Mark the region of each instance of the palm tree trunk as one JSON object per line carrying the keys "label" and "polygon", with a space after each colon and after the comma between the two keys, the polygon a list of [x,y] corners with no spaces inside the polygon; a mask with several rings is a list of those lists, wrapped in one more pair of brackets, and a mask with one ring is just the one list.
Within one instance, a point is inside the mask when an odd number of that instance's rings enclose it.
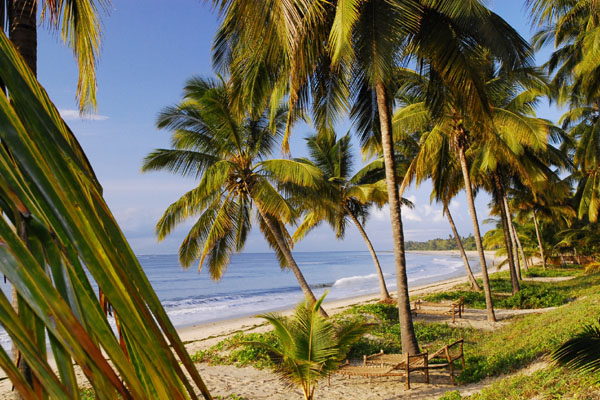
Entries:
{"label": "palm tree trunk", "polygon": [[455,224],[450,212],[447,206],[444,206],[444,211],[447,217],[452,230],[456,240],[458,248],[460,252],[467,274],[469,280],[471,285],[471,289],[475,291],[480,291],[482,290],[475,278],[470,267],[470,265]]}
{"label": "palm tree trunk", "polygon": [[344,203],[344,208],[355,224],[366,243],[372,257],[378,276],[379,283],[380,289],[380,301],[390,300],[390,296],[388,291],[380,264],[378,258],[371,242],[366,232],[356,217]]}
{"label": "palm tree trunk", "polygon": [[9,31],[9,37],[33,73],[37,76],[37,0],[9,0],[7,3],[7,12]]}
{"label": "palm tree trunk", "polygon": [[537,238],[540,251],[540,253],[544,270],[547,268],[545,255],[542,241],[539,227],[536,212],[534,208],[533,211],[533,217],[536,233]]}
{"label": "palm tree trunk", "polygon": [[504,237],[511,280],[512,292],[513,295],[517,293],[520,289],[513,256],[514,255],[512,243],[510,236],[510,231],[507,219],[506,210],[503,203],[504,193],[500,179],[497,174],[494,174],[493,178],[495,186],[496,195],[495,197],[500,209]]}
{"label": "palm tree trunk", "polygon": [[464,151],[464,147],[459,145],[457,151],[461,167],[468,204],[474,231],[474,236],[480,260],[486,304],[487,315],[488,321],[494,322],[496,321],[491,294],[491,291],[485,256],[481,239],[481,235],[476,212],[469,172]]}
{"label": "palm tree trunk", "polygon": [[517,231],[511,219],[511,224],[513,228],[515,236],[515,241],[516,239],[518,249],[522,259],[523,259],[523,264],[526,271],[529,271],[529,265],[527,257],[525,255],[524,250]]}
{"label": "palm tree trunk", "polygon": [[506,194],[503,199],[504,205],[508,218],[509,229],[511,234],[511,238],[513,246],[514,257],[516,262],[518,280],[522,280],[521,267],[521,263],[519,257],[519,252],[524,264],[526,263],[524,256],[523,251],[520,245],[520,241],[517,234],[513,221],[511,211]]}
{"label": "palm tree trunk", "polygon": [[419,348],[414,329],[409,300],[403,230],[401,216],[400,200],[396,175],[393,144],[391,112],[385,85],[382,81],[377,81],[376,88],[378,111],[380,122],[387,188],[394,247],[396,277],[397,281],[397,290],[399,317],[401,331],[402,353],[419,354]]}
{"label": "palm tree trunk", "polygon": [[[258,211],[262,218],[265,222],[276,241],[281,251],[284,255],[288,266],[293,272],[306,298],[313,304],[317,301],[310,287],[306,281],[289,248],[286,242],[275,225],[271,217],[264,212],[258,202],[255,202]],[[329,317],[322,307],[319,309],[321,316]]]}

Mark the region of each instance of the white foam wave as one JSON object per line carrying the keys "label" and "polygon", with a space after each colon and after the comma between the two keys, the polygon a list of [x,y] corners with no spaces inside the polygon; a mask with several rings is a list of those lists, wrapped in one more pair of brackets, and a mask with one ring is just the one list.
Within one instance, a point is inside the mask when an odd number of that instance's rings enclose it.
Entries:
{"label": "white foam wave", "polygon": [[370,275],[358,276],[354,276],[341,278],[335,281],[333,285],[333,287],[345,286],[349,285],[353,285],[367,281],[372,281],[377,279],[378,278],[377,274],[368,274]]}

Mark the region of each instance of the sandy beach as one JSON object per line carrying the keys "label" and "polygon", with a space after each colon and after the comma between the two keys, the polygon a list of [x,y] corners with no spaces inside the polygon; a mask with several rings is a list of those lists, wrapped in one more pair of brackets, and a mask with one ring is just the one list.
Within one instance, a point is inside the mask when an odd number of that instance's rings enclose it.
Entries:
{"label": "sandy beach", "polygon": [[[430,384],[424,384],[422,375],[416,374],[411,391],[405,391],[403,384],[399,386],[397,378],[381,378],[371,381],[365,378],[347,378],[335,375],[331,377],[330,385],[323,381],[317,390],[319,399],[362,399],[435,398],[453,387],[446,372],[433,372]],[[239,368],[232,366],[212,366],[200,362],[198,369],[213,395],[226,397],[233,394],[249,399],[290,399],[301,398],[303,393],[298,389],[289,387],[275,374],[268,370],[260,370],[250,367]],[[229,336],[239,332],[264,332],[271,328],[263,319],[253,316],[245,317],[202,324],[179,329],[180,336],[190,354],[209,347]],[[470,326],[480,329],[491,329],[502,324],[502,320],[521,312],[510,310],[497,310],[499,322],[491,325],[486,320],[484,310],[466,310],[466,318],[456,321],[455,326]],[[353,305],[378,301],[378,293],[369,295],[325,302],[324,307],[330,315],[336,314]],[[410,296],[424,295],[439,291],[444,291],[467,281],[466,276],[410,288]],[[11,384],[6,377],[0,377],[0,399],[12,399]],[[473,391],[485,386],[485,382],[461,387],[461,391]],[[428,316],[424,318],[451,323],[450,317]],[[493,252],[486,252],[486,259],[495,261]],[[493,262],[488,268],[490,273],[497,272]],[[437,252],[437,254],[458,254],[452,251]],[[291,314],[291,309],[280,312],[284,314]]]}

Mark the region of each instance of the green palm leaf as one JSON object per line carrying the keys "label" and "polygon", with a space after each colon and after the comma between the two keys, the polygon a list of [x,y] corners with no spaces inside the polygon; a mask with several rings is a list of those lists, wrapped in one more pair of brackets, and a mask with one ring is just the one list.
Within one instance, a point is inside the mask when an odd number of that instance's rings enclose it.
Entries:
{"label": "green palm leaf", "polygon": [[[196,398],[195,389],[185,376],[184,369],[206,398],[210,396],[159,301],[100,194],[101,190],[89,164],[71,132],[60,118],[57,111],[7,39],[0,34],[0,71],[11,98],[10,104],[5,96],[0,95],[0,138],[3,144],[0,154],[0,175],[3,211],[11,217],[0,220],[0,237],[7,246],[0,246],[0,270],[7,277],[34,315],[33,324],[27,321],[26,308],[21,308],[24,333],[16,320],[6,327],[23,356],[50,395],[54,397],[78,396],[70,363],[79,365],[100,398],[112,398],[118,393],[124,398],[178,397],[183,398]],[[123,352],[92,290],[86,270],[103,290],[119,316],[128,344],[129,359]],[[39,339],[39,326],[45,327],[58,362],[59,376],[52,376]],[[16,233],[14,223],[23,224],[31,233],[31,246],[26,246]],[[25,377],[6,367],[17,388],[27,394]],[[26,343],[38,343],[34,355]],[[53,273],[53,280],[45,273],[46,267]],[[5,361],[7,355],[3,353],[0,358]],[[102,351],[110,358],[110,365]],[[48,251],[40,252],[43,245]],[[4,307],[9,303],[3,298]]]}

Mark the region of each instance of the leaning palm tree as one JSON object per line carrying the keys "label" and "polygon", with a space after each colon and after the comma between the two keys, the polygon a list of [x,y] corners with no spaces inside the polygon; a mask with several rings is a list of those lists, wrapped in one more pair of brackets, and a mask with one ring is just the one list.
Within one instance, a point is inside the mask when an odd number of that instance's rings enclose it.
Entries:
{"label": "leaning palm tree", "polygon": [[349,219],[356,226],[364,240],[372,257],[378,278],[380,289],[380,299],[384,301],[390,299],[381,266],[374,248],[364,228],[364,224],[368,213],[368,208],[372,205],[382,206],[388,200],[384,182],[378,179],[377,170],[381,170],[381,162],[376,161],[367,165],[352,177],[352,165],[353,167],[350,139],[348,134],[336,140],[335,131],[325,130],[316,135],[308,136],[307,141],[311,163],[321,170],[323,174],[323,185],[311,193],[305,191],[305,195],[300,200],[308,210],[302,222],[298,227],[292,238],[294,242],[301,240],[306,234],[324,221],[328,222],[339,240],[344,237]]}
{"label": "leaning palm tree", "polygon": [[[207,399],[211,397],[138,261],[102,197],[102,190],[85,155],[44,90],[4,33],[0,33],[0,76],[9,95],[0,92],[0,141],[0,208],[4,216],[0,219],[0,271],[15,289],[24,306],[17,315],[4,293],[0,290],[0,321],[29,368],[26,372],[16,366],[4,349],[0,346],[0,367],[24,398],[79,399],[80,385],[90,383],[97,398],[112,399],[176,398],[198,399],[197,390]],[[126,352],[121,346],[102,310],[92,286],[92,280],[100,287],[118,314]],[[26,243],[18,229],[24,218],[29,220]],[[77,376],[75,366],[79,366],[84,377]],[[55,359],[49,360],[49,349]]]}
{"label": "leaning palm tree", "polygon": [[403,69],[401,75],[405,83],[402,88],[397,94],[397,99],[401,106],[394,115],[393,125],[395,133],[396,146],[401,147],[410,160],[410,164],[402,182],[401,193],[413,180],[418,187],[425,179],[431,179],[433,185],[431,199],[443,203],[443,212],[447,218],[455,238],[472,289],[478,291],[482,290],[473,274],[458,232],[450,211],[448,207],[451,201],[463,187],[463,182],[457,158],[450,148],[448,137],[440,133],[429,132],[432,128],[432,121],[429,111],[423,107],[425,98],[424,93],[428,83],[424,77],[408,69]]}
{"label": "leaning palm tree", "polygon": [[314,305],[308,300],[298,305],[293,316],[290,319],[277,314],[266,314],[258,316],[265,319],[273,326],[277,347],[260,342],[255,343],[265,347],[280,360],[276,371],[286,381],[293,385],[297,385],[302,388],[305,400],[312,400],[319,380],[327,376],[336,370],[349,352],[351,345],[369,331],[369,326],[362,322],[346,322],[342,327],[337,327],[329,320],[318,314],[318,310],[325,296],[324,294]]}
{"label": "leaning palm tree", "polygon": [[284,129],[288,111],[280,107],[276,113],[274,126],[270,123],[267,112],[258,113],[250,109],[245,115],[232,111],[231,88],[227,82],[196,77],[188,80],[184,90],[184,100],[178,105],[164,109],[158,119],[158,128],[172,130],[172,149],[157,149],[144,158],[143,171],[165,170],[185,176],[193,176],[200,179],[198,186],[169,206],[157,224],[156,230],[159,240],[164,239],[179,224],[189,217],[198,215],[197,220],[180,246],[178,259],[186,268],[199,258],[199,269],[206,263],[211,278],[217,280],[222,277],[233,253],[242,250],[252,224],[252,208],[256,209],[260,228],[270,246],[276,251],[282,268],[287,267],[293,271],[306,297],[317,301],[293,257],[290,248],[290,239],[284,224],[294,221],[298,214],[278,189],[278,185],[287,184],[315,187],[321,178],[320,171],[310,164],[288,159],[268,159]]}

